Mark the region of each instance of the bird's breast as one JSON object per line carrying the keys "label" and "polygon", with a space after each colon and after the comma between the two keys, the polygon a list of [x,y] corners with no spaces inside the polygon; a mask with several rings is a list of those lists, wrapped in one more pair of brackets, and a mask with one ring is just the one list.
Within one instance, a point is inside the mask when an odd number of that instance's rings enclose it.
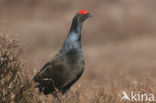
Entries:
{"label": "bird's breast", "polygon": [[67,59],[69,63],[69,64],[74,66],[75,65],[83,65],[82,61],[83,62],[84,62],[84,58],[82,50],[76,49],[72,49],[67,52],[66,53]]}

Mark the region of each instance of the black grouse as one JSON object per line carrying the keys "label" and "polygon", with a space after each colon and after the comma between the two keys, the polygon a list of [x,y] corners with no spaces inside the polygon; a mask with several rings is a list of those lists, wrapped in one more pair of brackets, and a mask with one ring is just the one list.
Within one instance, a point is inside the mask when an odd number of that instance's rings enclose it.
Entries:
{"label": "black grouse", "polygon": [[81,47],[81,30],[83,22],[89,17],[92,16],[85,10],[80,10],[75,16],[73,19],[69,34],[68,35],[62,46],[62,47],[58,53],[53,57],[51,61],[48,62],[37,74],[33,79],[36,82],[38,82],[38,85],[39,91],[44,93],[45,95],[48,94],[52,93],[53,94],[57,92],[55,91],[58,91],[63,94],[67,92],[74,83],[79,79],[83,72],[84,68],[84,58],[83,53]]}

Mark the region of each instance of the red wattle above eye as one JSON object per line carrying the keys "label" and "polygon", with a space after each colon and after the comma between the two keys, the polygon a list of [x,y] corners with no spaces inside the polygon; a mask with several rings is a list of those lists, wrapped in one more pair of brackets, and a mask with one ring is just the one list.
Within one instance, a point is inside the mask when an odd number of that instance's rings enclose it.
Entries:
{"label": "red wattle above eye", "polygon": [[77,13],[79,13],[79,15],[85,14],[86,16],[87,12],[88,11],[81,9],[83,10],[81,10]]}

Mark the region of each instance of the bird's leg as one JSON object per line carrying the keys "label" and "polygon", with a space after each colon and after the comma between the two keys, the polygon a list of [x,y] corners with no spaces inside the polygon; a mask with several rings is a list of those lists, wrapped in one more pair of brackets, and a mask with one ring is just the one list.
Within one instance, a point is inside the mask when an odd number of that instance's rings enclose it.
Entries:
{"label": "bird's leg", "polygon": [[52,103],[59,103],[59,99],[58,98],[54,98]]}
{"label": "bird's leg", "polygon": [[69,89],[65,91],[63,91],[61,92],[62,96],[61,95],[61,99],[65,99],[68,95]]}
{"label": "bird's leg", "polygon": [[59,103],[60,101],[60,97],[57,92],[56,90],[53,94],[54,99],[53,100],[54,103]]}
{"label": "bird's leg", "polygon": [[65,99],[68,95],[69,89],[65,91],[63,95],[63,96]]}

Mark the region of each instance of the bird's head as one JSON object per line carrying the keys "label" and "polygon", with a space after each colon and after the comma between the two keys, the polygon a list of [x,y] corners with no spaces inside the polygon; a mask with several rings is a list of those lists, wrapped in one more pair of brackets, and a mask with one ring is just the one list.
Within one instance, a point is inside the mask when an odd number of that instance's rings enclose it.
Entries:
{"label": "bird's head", "polygon": [[76,14],[74,19],[76,19],[76,21],[83,23],[88,17],[92,17],[91,16],[87,11],[82,9],[83,10],[81,10]]}

